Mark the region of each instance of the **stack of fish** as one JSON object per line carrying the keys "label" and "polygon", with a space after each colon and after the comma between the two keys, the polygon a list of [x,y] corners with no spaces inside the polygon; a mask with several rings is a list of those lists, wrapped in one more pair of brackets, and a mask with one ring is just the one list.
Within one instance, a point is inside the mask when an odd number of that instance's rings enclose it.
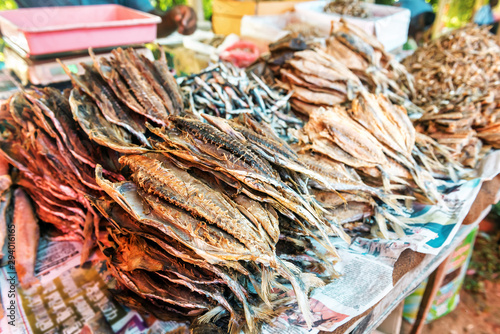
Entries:
{"label": "stack of fish", "polygon": [[[330,108],[316,108],[309,116],[309,121],[298,136],[303,143],[302,150],[310,150],[330,158],[336,165],[341,164],[353,168],[356,172],[342,173],[352,179],[374,187],[383,187],[387,194],[411,195],[420,202],[437,203],[443,204],[437,188],[439,183],[432,175],[438,172],[448,174],[448,168],[427,154],[436,152],[437,143],[429,145],[432,140],[421,135],[417,135],[413,126],[403,107],[392,105],[384,95],[377,96],[362,91],[358,97],[354,99],[351,108],[336,107]],[[370,203],[366,196],[362,201],[359,196],[351,201],[359,203]],[[357,208],[363,213],[368,213],[365,204]],[[386,214],[385,217],[394,223],[397,219]],[[342,169],[340,167],[330,168],[337,171]],[[385,228],[384,224],[380,224],[381,230]],[[375,215],[376,220],[383,217]],[[426,150],[421,152],[420,145]],[[402,213],[400,207],[395,209]]]}
{"label": "stack of fish", "polygon": [[415,78],[415,86],[416,90],[412,95],[412,100],[426,111],[419,122],[419,131],[426,133],[441,143],[453,149],[457,158],[465,165],[473,167],[481,154],[481,142],[478,137],[487,144],[496,147],[500,146],[498,131],[500,127],[498,118],[500,98],[500,44],[498,38],[490,33],[487,27],[478,27],[471,25],[458,29],[431,42],[416,50],[414,54],[404,60],[404,63]]}
{"label": "stack of fish", "polygon": [[[77,76],[65,68],[75,88],[62,94],[52,89],[35,90],[12,96],[2,122],[0,152],[19,172],[14,181],[32,197],[39,218],[64,232],[85,239],[85,258],[95,241],[106,258],[110,271],[117,280],[116,297],[132,307],[165,319],[190,319],[200,324],[211,321],[232,332],[243,330],[254,332],[284,309],[298,305],[305,325],[313,326],[307,295],[310,289],[328,282],[335,274],[331,264],[339,259],[329,237],[338,236],[350,241],[341,225],[355,231],[367,230],[362,220],[375,220],[382,235],[387,236],[387,220],[400,235],[405,224],[395,213],[406,214],[404,201],[411,195],[421,201],[440,202],[436,180],[428,173],[447,170],[438,161],[429,157],[441,148],[429,139],[416,133],[403,107],[392,105],[387,98],[366,93],[358,76],[325,52],[307,50],[298,52],[295,69],[301,72],[300,84],[322,78],[316,66],[329,71],[326,81],[343,84],[345,96],[353,99],[351,108],[344,109],[329,101],[307,109],[310,119],[304,128],[295,132],[303,144],[293,148],[277,135],[280,129],[300,123],[286,113],[288,96],[269,87],[254,75],[251,79],[222,65],[201,75],[184,78],[185,98],[163,59],[152,61],[129,50],[117,49],[110,60],[93,56],[93,66],[85,66],[85,74]],[[313,103],[321,96],[342,90],[336,85],[312,93],[296,90],[296,101],[306,100]],[[293,287],[294,297],[282,297],[289,283]],[[323,249],[318,252],[312,245],[311,239]]]}
{"label": "stack of fish", "polygon": [[[485,152],[487,148],[483,146],[482,142],[478,137],[478,133],[473,128],[477,120],[482,119],[481,110],[482,102],[464,101],[456,104],[452,103],[443,107],[437,112],[430,112],[425,114],[418,120],[415,123],[417,131],[427,134],[441,144],[451,149],[452,154],[456,160],[461,162],[464,166],[473,167]],[[485,118],[484,122],[486,127],[488,122]]]}
{"label": "stack of fish", "polygon": [[[364,222],[371,223],[376,210],[379,223],[384,226],[383,230],[385,231],[385,217],[391,217],[393,222],[399,224],[400,222],[388,212],[387,207],[393,206],[400,213],[399,207],[394,198],[386,194],[391,194],[394,186],[388,186],[385,193],[377,190],[372,186],[388,185],[391,181],[396,182],[397,178],[392,179],[385,174],[383,175],[373,168],[362,176],[366,179],[370,177],[372,182],[370,187],[360,179],[356,172],[351,169],[352,165],[348,166],[344,165],[344,161],[334,162],[330,160],[329,164],[320,156],[311,157],[307,155],[300,157],[294,156],[294,161],[300,161],[302,168],[307,168],[314,177],[309,175],[310,180],[309,185],[313,184],[315,185],[311,191],[316,195],[326,196],[330,199],[334,199],[335,208],[328,213],[328,220],[337,223],[337,225],[346,227],[347,232],[357,232],[358,227],[369,232],[370,230]],[[448,170],[440,163],[432,158],[432,153],[436,153],[435,146],[431,145],[426,148],[426,153],[432,152],[429,156],[417,150],[434,173],[448,174]],[[304,70],[304,63],[308,65],[310,60],[322,56],[330,62],[334,62],[329,55],[320,52],[314,52],[310,50],[306,50],[296,53],[302,58],[300,63],[291,62],[299,69]],[[278,132],[279,136],[290,142],[297,142],[296,134],[299,132],[289,127],[286,136]],[[243,103],[233,94],[226,96],[226,105],[237,105]],[[247,80],[247,76],[241,73],[234,73],[232,79],[235,82]],[[213,87],[206,87],[202,90],[206,96],[209,91],[220,91],[214,81]],[[274,89],[272,92],[270,87],[266,86],[258,80],[259,83],[263,89],[271,93],[278,94]],[[315,101],[317,92],[312,92],[304,88],[303,92],[312,95],[311,101]],[[382,98],[384,102],[384,107],[397,108],[401,112],[401,107],[392,106],[387,100]],[[335,192],[344,190],[356,192],[353,194],[347,194],[343,193],[339,197]],[[211,80],[215,81],[224,71],[221,73],[215,71],[212,75]],[[254,113],[242,113],[242,115],[247,115],[257,117],[261,120],[267,120]],[[223,115],[233,120],[237,120],[241,118],[236,115]],[[329,90],[328,93],[323,94],[327,100],[334,98]],[[335,184],[336,188],[317,186],[320,184]],[[352,73],[351,78],[353,82],[357,81],[359,86],[361,86],[357,77]],[[400,168],[405,177],[412,179],[410,175],[406,173],[404,168]],[[214,112],[212,108],[203,110],[209,115]],[[199,85],[196,89],[201,90],[205,82],[200,81]],[[201,114],[197,113],[197,118],[207,118],[206,114]],[[432,190],[426,189],[431,187],[432,181],[424,191],[434,191],[435,196],[435,186]],[[328,203],[321,203],[333,209],[333,202]],[[309,110],[317,111],[318,107],[310,105]],[[188,101],[192,99],[190,94],[185,94],[185,99]],[[184,81],[183,85],[187,88],[188,93],[191,88]],[[415,161],[405,161],[406,164],[411,166]],[[386,127],[397,127],[400,125],[394,124],[390,124]],[[418,172],[415,174],[423,173],[425,177],[432,179],[424,172]],[[366,96],[373,103],[373,98],[368,94]],[[287,42],[289,45],[295,43],[293,39]],[[313,181],[323,177],[324,180],[319,182]],[[195,82],[195,77],[191,77],[189,82]],[[332,169],[341,171],[336,174],[332,172]],[[410,121],[406,126],[413,128]],[[351,74],[349,70],[345,69],[347,75]],[[333,101],[330,105],[335,105],[338,101]],[[191,110],[195,110],[198,106],[194,105]],[[427,144],[432,143],[432,140],[424,142]],[[343,206],[339,203],[350,204]],[[299,104],[299,101],[295,101],[294,104]],[[383,183],[379,183],[378,180],[383,180]],[[303,74],[297,74],[302,76],[308,78]],[[381,109],[377,103],[376,108]],[[347,202],[342,199],[349,198]],[[274,109],[269,109],[270,114]],[[304,147],[298,147],[299,151]],[[261,126],[266,123],[262,121]],[[331,165],[336,163],[336,167]],[[294,94],[298,93],[295,89]],[[274,126],[274,132],[277,132]],[[383,205],[384,202],[389,205]],[[397,231],[401,232],[401,228]],[[195,102],[190,102],[191,105]]]}
{"label": "stack of fish", "polygon": [[296,52],[293,58],[287,61],[287,65],[279,70],[280,80],[284,83],[282,87],[286,88],[293,92],[291,103],[295,110],[307,115],[318,106],[334,106],[348,101],[348,97],[354,95],[354,90],[361,86],[361,83],[357,76],[341,63],[323,51],[319,49],[317,50],[307,50]]}
{"label": "stack of fish", "polygon": [[231,119],[243,114],[252,115],[256,120],[268,123],[280,136],[285,138],[289,137],[289,131],[301,127],[302,122],[292,115],[288,101],[291,95],[287,95],[283,89],[274,89],[268,86],[258,77],[252,73],[248,74],[229,63],[219,63],[199,73],[181,78],[180,83],[182,91],[188,102],[189,108],[192,114],[197,115],[201,119],[200,113]]}
{"label": "stack of fish", "polygon": [[[373,187],[367,186],[349,166],[345,166],[342,162],[327,161],[318,155],[313,157],[307,155],[297,156],[294,153],[293,157],[296,162],[300,161],[301,167],[309,170],[309,185],[313,184],[312,194],[336,200],[329,203],[321,203],[332,209],[327,215],[328,220],[336,223],[338,227],[344,226],[348,233],[352,232],[357,233],[360,228],[365,232],[370,232],[369,226],[376,210],[379,223],[384,226],[383,230],[386,231],[383,217],[392,217],[386,208],[391,206],[400,208],[394,199]],[[289,127],[286,137],[271,126],[272,130],[288,141],[296,142],[296,130]],[[238,105],[242,102],[234,99],[236,95],[232,94],[225,97],[227,105]],[[308,50],[297,53],[303,57],[304,62],[311,59],[310,52],[313,56],[318,54]],[[232,78],[235,82],[248,80],[245,74],[235,73]],[[220,91],[216,84],[212,87],[203,88],[204,95],[208,95],[209,89],[213,91]],[[275,90],[271,91],[270,87],[266,86],[258,80],[264,90],[277,94]],[[242,113],[242,115],[252,115],[260,120],[267,120],[254,113]],[[342,193],[339,197],[335,192],[344,190],[354,192],[354,194]],[[223,72],[215,72],[211,78],[215,81]],[[236,115],[223,115],[236,121],[241,118]],[[185,100],[192,100],[190,94],[185,94]],[[213,108],[203,110],[209,114],[213,113]],[[442,165],[436,164],[433,166],[440,165],[434,170],[442,171]],[[198,118],[206,118],[208,116],[197,113]],[[190,90],[190,86],[183,82],[183,86]],[[338,229],[343,237],[348,240],[339,227]],[[195,82],[195,77],[191,77],[189,82]],[[197,90],[201,88],[204,82],[200,82]],[[400,223],[396,218],[392,219],[396,224]],[[332,168],[339,171],[339,173],[333,173]],[[353,74],[352,80],[358,80]],[[333,190],[330,184],[336,184]],[[380,186],[376,181],[373,185]],[[297,64],[297,68],[304,68]],[[323,181],[316,181],[322,177]],[[389,205],[380,205],[385,202]],[[268,123],[262,122],[260,126]],[[304,149],[298,146],[298,150]],[[294,44],[293,40],[288,43]],[[269,113],[274,110],[270,108]]]}
{"label": "stack of fish", "polygon": [[[140,310],[152,313],[163,319],[190,318],[202,323],[220,318],[227,330],[235,332],[244,327],[253,333],[261,322],[269,321],[282,310],[298,304],[307,326],[313,325],[307,295],[309,288],[321,285],[333,277],[333,264],[338,258],[328,236],[337,235],[345,236],[340,226],[324,217],[320,206],[310,195],[307,180],[312,178],[334,192],[341,185],[331,184],[299,162],[293,150],[273,133],[269,126],[245,115],[240,115],[238,121],[203,115],[210,124],[198,119],[201,115],[176,116],[183,113],[180,91],[163,60],[152,62],[130,50],[118,49],[110,60],[94,58],[94,66],[86,66],[84,75],[78,76],[68,71],[75,88],[64,94],[49,88],[17,94],[12,97],[2,121],[1,154],[20,172],[14,181],[32,197],[39,219],[52,224],[67,236],[84,238],[86,256],[96,241],[108,261],[109,269],[117,280],[117,298]],[[330,255],[328,260],[313,248],[310,239],[316,239]],[[284,298],[277,291],[286,291],[289,282],[296,296]],[[308,272],[310,265],[316,273],[319,267],[324,267],[322,278]],[[308,251],[308,263],[297,255]]]}
{"label": "stack of fish", "polygon": [[168,72],[165,59],[153,62],[140,57],[131,50],[125,51],[118,49],[111,60],[95,59],[95,67],[87,66],[85,74],[79,78],[64,67],[77,87],[65,95],[54,89],[48,88],[16,94],[10,99],[7,112],[3,114],[3,122],[0,152],[19,172],[16,179],[17,185],[22,186],[33,199],[38,217],[43,221],[53,225],[68,238],[81,238],[85,240],[82,261],[85,261],[95,241],[101,216],[91,207],[88,197],[98,197],[103,193],[95,180],[94,169],[97,164],[102,165],[107,176],[116,181],[124,179],[118,172],[118,158],[120,154],[146,152],[150,146],[145,135],[146,128],[144,124],[146,118],[159,125],[166,125],[170,114],[182,111],[182,99],[174,78]]}
{"label": "stack of fish", "polygon": [[[335,23],[331,35],[326,40],[326,48],[312,47],[305,42],[299,43],[300,37],[286,37],[290,42],[286,43],[280,42],[275,45],[288,45],[297,47],[284,54],[281,48],[270,47],[272,55],[268,61],[285,88],[295,91],[291,100],[292,105],[297,111],[307,114],[315,105],[326,106],[331,106],[350,101],[355,97],[354,92],[364,88],[375,94],[383,93],[394,102],[403,106],[407,109],[410,115],[420,115],[422,111],[409,100],[409,96],[414,91],[412,77],[401,64],[396,61],[392,55],[388,54],[380,43],[374,37],[367,34],[359,28],[342,20]],[[279,51],[279,55],[273,54]],[[278,67],[274,65],[283,65]]]}
{"label": "stack of fish", "polygon": [[362,29],[342,19],[335,23],[331,33],[326,42],[326,52],[338,60],[358,76],[364,85],[370,92],[378,94],[381,93],[385,95],[395,103],[402,105],[407,109],[410,114],[414,113],[417,114],[422,111],[409,100],[409,96],[415,92],[414,85],[414,79],[407,69],[394,58],[373,35],[369,35]]}
{"label": "stack of fish", "polygon": [[5,159],[19,171],[14,180],[16,184],[24,188],[34,201],[37,215],[43,221],[53,225],[68,238],[87,239],[83,259],[87,256],[92,244],[93,226],[99,224],[100,216],[93,209],[85,195],[100,196],[100,187],[96,184],[93,169],[98,162],[104,165],[109,176],[115,178],[119,178],[113,163],[113,153],[92,143],[74,120],[67,98],[54,89],[47,88],[43,90],[14,94],[7,105],[8,113],[3,115],[0,152]]}
{"label": "stack of fish", "polygon": [[489,93],[492,87],[495,87],[500,79],[500,47],[498,37],[490,33],[488,27],[479,27],[475,25],[468,25],[462,28],[457,29],[430,42],[419,48],[402,62],[415,77],[416,94],[413,98],[414,102],[421,106],[426,107],[438,106],[446,104],[458,97],[467,96],[481,96]]}
{"label": "stack of fish", "polygon": [[151,147],[146,136],[146,120],[165,127],[169,123],[168,116],[178,114],[183,110],[183,99],[174,77],[169,71],[165,58],[154,61],[136,53],[133,49],[124,50],[116,48],[113,52],[113,57],[109,60],[95,57],[91,51],[95,66],[84,66],[86,72],[81,76],[74,75],[65,65],[61,64],[71,79],[75,87],[72,91],[69,99],[74,117],[90,139],[101,145],[122,153],[144,153]]}
{"label": "stack of fish", "polygon": [[500,149],[500,84],[499,84],[487,94],[483,95],[475,104],[476,108],[480,109],[481,113],[475,120],[474,127],[478,136],[482,141],[496,149]]}
{"label": "stack of fish", "polygon": [[230,316],[229,330],[238,330],[245,324],[247,331],[254,331],[258,322],[267,321],[290,301],[270,292],[286,283],[291,283],[306,325],[312,325],[307,296],[308,288],[324,284],[321,279],[286,261],[292,254],[277,254],[278,241],[282,239],[301,244],[307,242],[307,236],[316,239],[335,258],[336,252],[327,235],[341,233],[339,227],[323,218],[316,202],[308,194],[306,173],[322,180],[297,161],[295,153],[282,141],[265,133],[262,125],[249,118],[243,118],[237,122],[204,115],[211,124],[189,117],[170,117],[172,128],[149,128],[159,139],[151,141],[156,153],[126,155],[120,158],[120,163],[128,168],[125,182],[109,182],[97,168],[97,182],[111,199],[96,200],[96,205],[112,224],[108,230],[111,236],[102,239],[101,246],[108,257],[111,270],[125,289],[118,295],[130,304],[140,303],[142,307],[162,318],[171,319],[171,313],[191,317],[207,313],[196,321],[203,322],[225,314]]}

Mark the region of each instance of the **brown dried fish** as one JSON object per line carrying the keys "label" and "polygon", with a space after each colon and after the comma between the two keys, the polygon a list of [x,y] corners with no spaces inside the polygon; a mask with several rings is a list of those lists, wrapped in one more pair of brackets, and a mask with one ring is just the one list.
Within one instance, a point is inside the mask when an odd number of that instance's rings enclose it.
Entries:
{"label": "brown dried fish", "polygon": [[39,281],[35,276],[35,266],[39,235],[39,227],[35,213],[28,197],[22,189],[19,188],[14,191],[14,211],[13,222],[16,232],[15,241],[16,257],[15,266],[21,286],[26,289]]}

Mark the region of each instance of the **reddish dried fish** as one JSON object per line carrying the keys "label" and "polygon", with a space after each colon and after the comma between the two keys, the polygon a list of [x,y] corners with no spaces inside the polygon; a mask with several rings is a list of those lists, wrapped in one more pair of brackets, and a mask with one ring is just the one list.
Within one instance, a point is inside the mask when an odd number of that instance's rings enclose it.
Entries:
{"label": "reddish dried fish", "polygon": [[[439,143],[451,149],[453,158],[469,167],[474,167],[481,154],[481,140],[486,144],[498,147],[500,138],[488,131],[500,123],[498,108],[500,97],[500,43],[498,37],[490,33],[488,27],[480,27],[471,24],[462,28],[457,29],[434,40],[417,49],[412,55],[404,60],[404,64],[415,77],[416,83],[416,91],[412,95],[413,101],[424,109],[425,113],[418,124],[418,131],[437,139]],[[479,134],[483,132],[478,138],[475,131]]]}
{"label": "reddish dried fish", "polygon": [[38,221],[29,198],[23,190],[19,188],[14,191],[14,210],[13,223],[15,230],[15,267],[21,287],[26,289],[39,281],[35,276],[35,270],[36,256],[39,238],[39,230]]}

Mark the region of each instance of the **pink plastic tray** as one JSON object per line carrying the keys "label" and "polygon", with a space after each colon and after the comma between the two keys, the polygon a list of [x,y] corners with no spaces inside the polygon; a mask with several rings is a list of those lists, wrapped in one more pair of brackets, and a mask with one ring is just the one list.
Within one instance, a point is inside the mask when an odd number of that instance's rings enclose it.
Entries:
{"label": "pink plastic tray", "polygon": [[118,5],[93,5],[89,6],[47,7],[22,9],[0,12],[0,27],[2,34],[31,55],[39,55],[84,50],[90,47],[97,48],[133,44],[139,44],[152,41],[156,38],[157,24],[161,22],[160,17]]}

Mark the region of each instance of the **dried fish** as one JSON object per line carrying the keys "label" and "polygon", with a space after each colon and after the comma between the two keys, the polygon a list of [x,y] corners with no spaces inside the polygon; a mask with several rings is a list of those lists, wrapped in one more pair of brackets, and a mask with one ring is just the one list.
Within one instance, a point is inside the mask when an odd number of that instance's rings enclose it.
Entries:
{"label": "dried fish", "polygon": [[16,251],[15,258],[15,268],[21,285],[25,290],[39,281],[35,276],[35,266],[36,256],[39,238],[39,230],[37,218],[27,195],[22,189],[19,188],[14,191],[14,209],[13,224],[15,228],[15,247]]}
{"label": "dried fish", "polygon": [[8,233],[7,226],[9,217],[8,216],[8,209],[10,205],[12,198],[12,191],[7,189],[2,195],[0,203],[0,258],[3,258],[4,255],[1,251],[5,243]]}
{"label": "dried fish", "polygon": [[328,13],[333,13],[343,15],[351,16],[355,17],[366,18],[370,16],[370,14],[364,3],[358,0],[330,0],[325,6],[323,10]]}
{"label": "dried fish", "polygon": [[[321,49],[308,49],[297,40],[272,46],[276,50],[288,47],[298,50],[281,70],[281,83],[269,86],[254,72],[244,73],[222,62],[196,75],[180,78],[181,89],[169,71],[164,56],[154,62],[130,50],[115,50],[110,60],[93,56],[93,66],[86,66],[83,76],[70,74],[75,88],[63,94],[51,89],[29,91],[12,96],[0,128],[0,154],[20,172],[15,182],[31,197],[38,217],[63,232],[84,240],[83,257],[97,244],[115,281],[117,299],[142,312],[149,312],[162,319],[187,319],[198,326],[224,318],[223,330],[229,332],[258,332],[260,324],[267,322],[288,307],[298,307],[308,328],[313,325],[309,307],[308,292],[336,276],[332,264],[339,259],[330,237],[339,236],[349,243],[352,230],[365,230],[369,224],[387,237],[388,223],[398,234],[410,219],[399,218],[408,214],[404,201],[416,197],[420,201],[439,202],[438,184],[429,171],[447,171],[435,154],[450,157],[449,152],[433,140],[415,132],[405,108],[392,104],[387,96],[372,95],[363,87],[367,82],[404,100],[405,91],[395,86],[396,77],[405,75],[378,43],[345,24],[333,30],[332,39],[357,60],[338,59]],[[495,136],[496,128],[487,128],[484,119],[497,117],[490,97],[484,100],[483,137]],[[306,125],[291,112],[289,100],[310,117]],[[291,283],[295,295],[282,299],[284,283]],[[435,118],[445,127],[447,119]],[[337,105],[346,102],[346,108]]]}
{"label": "dried fish", "polygon": [[71,93],[70,100],[71,109],[73,113],[73,117],[78,121],[81,127],[87,134],[91,140],[103,146],[106,146],[116,151],[124,153],[136,153],[145,152],[149,149],[138,145],[133,144],[127,132],[115,125],[107,121],[102,115],[97,105],[86,96],[81,94],[77,89],[73,89]]}
{"label": "dried fish", "polygon": [[415,77],[417,90],[412,96],[415,103],[425,109],[425,114],[418,121],[417,130],[428,135],[450,149],[449,155],[467,167],[474,167],[483,152],[481,142],[498,148],[500,138],[494,135],[495,128],[500,121],[497,116],[500,93],[499,61],[500,45],[498,38],[491,34],[486,27],[481,28],[473,25],[469,25],[443,36],[421,47],[411,56],[406,59],[404,63]]}
{"label": "dried fish", "polygon": [[[374,37],[369,35],[361,29],[343,20],[332,23],[332,32],[326,39],[326,47],[316,45],[296,51],[292,49],[288,51],[286,59],[278,67],[273,62],[277,56],[272,54],[268,62],[269,66],[278,80],[286,84],[281,86],[294,92],[293,97],[293,106],[299,113],[310,114],[310,105],[327,106],[332,106],[352,101],[356,96],[356,92],[365,89],[372,93],[385,95],[394,103],[404,106],[412,118],[418,118],[424,111],[412,103],[409,98],[414,92],[414,80],[405,67],[396,61],[392,55],[385,51],[382,45]],[[271,52],[284,53],[282,49],[275,51],[271,48]],[[335,6],[336,2],[332,2],[326,6]],[[349,6],[357,3],[349,2]]]}

